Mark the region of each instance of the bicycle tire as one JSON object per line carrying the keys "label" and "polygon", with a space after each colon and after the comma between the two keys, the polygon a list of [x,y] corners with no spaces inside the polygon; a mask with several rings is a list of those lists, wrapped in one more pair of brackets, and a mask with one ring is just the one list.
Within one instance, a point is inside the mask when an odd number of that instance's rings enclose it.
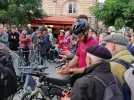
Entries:
{"label": "bicycle tire", "polygon": [[9,96],[7,99],[4,100],[13,100],[14,95]]}
{"label": "bicycle tire", "polygon": [[40,91],[37,91],[37,92],[32,95],[31,94],[30,100],[52,100],[48,97],[43,95],[43,97],[41,94],[42,98],[38,98],[39,93],[42,94]]}
{"label": "bicycle tire", "polygon": [[21,99],[22,100],[30,100],[31,94],[32,93],[27,93],[23,94],[23,95]]}

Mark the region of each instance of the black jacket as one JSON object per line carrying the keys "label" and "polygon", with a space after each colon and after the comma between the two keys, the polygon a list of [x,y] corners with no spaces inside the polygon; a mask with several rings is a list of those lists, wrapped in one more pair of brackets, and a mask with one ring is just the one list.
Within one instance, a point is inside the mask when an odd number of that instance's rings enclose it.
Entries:
{"label": "black jacket", "polygon": [[16,78],[17,78],[13,64],[11,55],[10,55],[9,51],[5,48],[6,49],[0,49],[0,100],[7,100],[3,98],[5,98],[15,93],[16,93],[17,89],[17,82]]}
{"label": "black jacket", "polygon": [[12,50],[16,50],[14,51],[18,50],[19,44],[19,33],[15,32],[13,35],[12,31],[10,34],[9,32],[9,48]]}
{"label": "black jacket", "polygon": [[111,72],[109,63],[104,61],[99,63],[98,63],[87,68],[83,74],[84,76],[76,80],[73,87],[72,91],[71,100],[103,100],[103,97],[105,88],[103,84],[98,80],[91,76],[89,78],[88,74],[91,75],[89,74],[94,74],[105,82],[113,81],[114,79],[114,78]]}

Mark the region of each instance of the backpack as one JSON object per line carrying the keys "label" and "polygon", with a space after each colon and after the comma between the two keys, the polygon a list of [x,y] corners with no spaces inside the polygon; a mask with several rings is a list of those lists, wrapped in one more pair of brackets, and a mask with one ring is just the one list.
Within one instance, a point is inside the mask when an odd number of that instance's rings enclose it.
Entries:
{"label": "backpack", "polygon": [[127,47],[131,54],[134,55],[134,45],[132,43],[127,46],[129,47]]}
{"label": "backpack", "polygon": [[6,55],[6,51],[2,50],[0,50],[0,95],[1,93],[0,98],[0,100],[3,100],[1,99],[6,98],[13,94],[17,91],[17,78],[13,65],[12,61],[12,57],[11,57],[10,53],[7,53]]}
{"label": "backpack", "polygon": [[112,82],[106,82],[100,78],[96,75],[89,75],[87,76],[92,76],[101,83],[102,83],[105,88],[104,93],[103,100],[122,100],[122,94],[118,86],[118,84],[115,78],[114,79]]}
{"label": "backpack", "polygon": [[124,78],[130,89],[131,93],[131,100],[134,100],[134,68],[129,68],[124,74]]}
{"label": "backpack", "polygon": [[[124,74],[125,83],[121,86],[122,88],[121,87],[122,91],[124,100],[134,100],[130,97],[133,97],[130,95],[132,95],[131,91],[132,93],[132,89],[130,88],[132,88],[129,84],[131,83],[131,85],[133,81],[134,69],[134,64],[130,64],[127,62],[121,59],[115,59],[114,61],[122,65],[127,69],[125,73]],[[131,78],[132,79],[131,82],[128,82]],[[132,63],[133,63],[133,62],[132,61]],[[129,77],[129,80],[128,79]]]}

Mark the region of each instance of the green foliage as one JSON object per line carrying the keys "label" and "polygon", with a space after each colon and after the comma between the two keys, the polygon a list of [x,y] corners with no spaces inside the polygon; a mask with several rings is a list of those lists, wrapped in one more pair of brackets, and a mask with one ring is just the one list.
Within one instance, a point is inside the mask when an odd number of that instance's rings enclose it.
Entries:
{"label": "green foliage", "polygon": [[121,29],[125,23],[123,19],[121,18],[117,18],[115,21],[114,26],[115,24],[116,29]]}
{"label": "green foliage", "polygon": [[103,6],[99,7],[101,6],[98,4],[94,7],[92,11],[93,13],[93,15],[95,15],[97,19],[103,21],[105,25],[109,26],[113,25],[111,26],[116,26],[117,30],[118,29],[125,25],[133,28],[134,26],[134,1],[132,0],[106,0]]}
{"label": "green foliage", "polygon": [[4,10],[0,10],[0,22],[3,22],[3,20],[7,20],[8,19],[8,15],[7,11]]}
{"label": "green foliage", "polygon": [[43,16],[42,12],[43,12],[41,8],[42,6],[42,0],[0,0],[0,22],[2,22],[10,24],[19,24],[17,25],[21,24],[24,25],[22,24],[26,24],[28,23],[34,18],[42,17]]}

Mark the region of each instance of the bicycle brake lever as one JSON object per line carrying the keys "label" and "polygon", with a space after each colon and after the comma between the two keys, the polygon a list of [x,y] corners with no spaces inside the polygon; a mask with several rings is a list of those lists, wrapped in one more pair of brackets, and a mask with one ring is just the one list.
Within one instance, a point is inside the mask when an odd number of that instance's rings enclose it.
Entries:
{"label": "bicycle brake lever", "polygon": [[65,65],[65,63],[63,63],[55,67],[58,68],[62,68],[63,65]]}

